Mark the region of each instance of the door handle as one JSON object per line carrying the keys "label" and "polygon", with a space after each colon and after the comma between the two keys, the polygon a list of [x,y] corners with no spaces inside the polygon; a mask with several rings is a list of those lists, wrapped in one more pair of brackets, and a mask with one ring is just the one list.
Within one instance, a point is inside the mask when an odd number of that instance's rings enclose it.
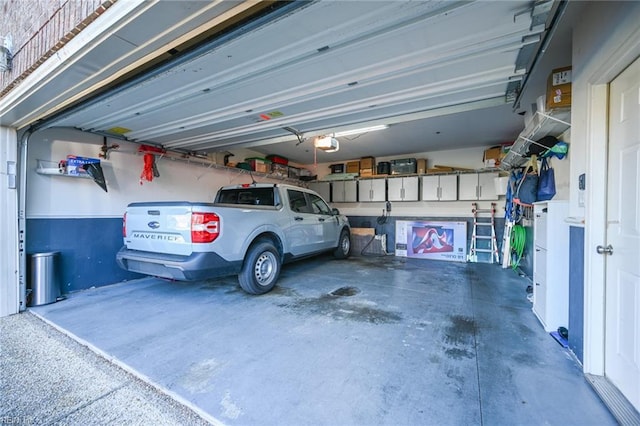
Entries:
{"label": "door handle", "polygon": [[298,221],[302,221],[303,219],[303,217],[294,217],[294,220]]}
{"label": "door handle", "polygon": [[596,248],[597,253],[600,254],[607,254],[612,255],[613,253],[613,248],[611,245],[607,245],[606,247],[601,246],[603,245],[598,245]]}
{"label": "door handle", "polygon": [[326,220],[323,218],[319,218],[320,223],[321,222],[324,222]]}

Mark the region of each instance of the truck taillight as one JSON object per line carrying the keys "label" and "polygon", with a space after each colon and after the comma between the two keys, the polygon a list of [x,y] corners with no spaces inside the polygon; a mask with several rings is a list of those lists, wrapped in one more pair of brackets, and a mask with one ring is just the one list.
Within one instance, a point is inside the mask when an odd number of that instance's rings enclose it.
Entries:
{"label": "truck taillight", "polygon": [[191,237],[192,243],[209,243],[213,241],[218,237],[220,221],[219,216],[214,213],[203,213],[195,212],[192,213],[191,226]]}
{"label": "truck taillight", "polygon": [[126,238],[127,234],[126,233],[126,219],[127,215],[125,211],[123,218],[122,231],[122,233],[124,238]]}

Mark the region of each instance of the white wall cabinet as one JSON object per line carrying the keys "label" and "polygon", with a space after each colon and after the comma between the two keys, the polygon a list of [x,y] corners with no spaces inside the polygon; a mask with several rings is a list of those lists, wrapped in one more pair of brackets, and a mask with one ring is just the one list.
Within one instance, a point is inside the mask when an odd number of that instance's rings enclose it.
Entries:
{"label": "white wall cabinet", "polygon": [[459,186],[458,195],[458,200],[497,200],[498,198],[495,189],[494,179],[500,175],[496,172],[483,172],[481,173],[470,173],[460,174],[458,177]]}
{"label": "white wall cabinet", "polygon": [[410,176],[406,177],[387,178],[388,188],[388,201],[418,201],[419,197],[419,180],[418,176]]}
{"label": "white wall cabinet", "polygon": [[453,201],[457,200],[458,194],[458,175],[429,175],[421,177],[421,200],[426,201]]}
{"label": "white wall cabinet", "polygon": [[565,220],[568,215],[568,201],[563,201],[534,202],[534,248],[533,265],[534,269],[533,280],[533,311],[542,324],[547,332],[555,331],[561,326],[568,328],[569,290],[569,227]]}
{"label": "white wall cabinet", "polygon": [[309,182],[309,188],[317,192],[325,201],[330,202],[331,200],[331,182]]}
{"label": "white wall cabinet", "polygon": [[376,179],[360,179],[358,187],[358,198],[360,202],[382,202],[386,201],[386,179],[382,178],[378,178]]}
{"label": "white wall cabinet", "polygon": [[353,180],[348,181],[334,181],[332,184],[332,202],[336,203],[341,202],[357,202],[357,181]]}

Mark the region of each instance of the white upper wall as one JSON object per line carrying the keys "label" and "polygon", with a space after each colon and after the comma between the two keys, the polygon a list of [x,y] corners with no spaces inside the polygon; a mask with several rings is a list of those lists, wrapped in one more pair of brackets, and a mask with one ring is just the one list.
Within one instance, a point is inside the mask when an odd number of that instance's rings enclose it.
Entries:
{"label": "white upper wall", "polygon": [[[49,167],[54,167],[69,155],[97,158],[103,142],[103,137],[68,129],[53,129],[35,133],[29,140],[27,218],[121,217],[128,203],[142,201],[213,201],[219,187],[232,184],[251,183],[251,177],[248,173],[171,159],[157,155],[156,160],[160,176],[151,182],[144,181],[140,185],[140,176],[143,169],[143,155],[138,152],[138,145],[113,139],[107,141],[108,146],[114,143],[121,145],[119,149],[110,151],[108,160],[101,159],[101,165],[107,181],[108,194],[89,179],[36,174],[39,161]],[[391,214],[395,216],[426,217],[462,217],[471,215],[471,201],[437,202],[394,202]],[[376,158],[377,162],[400,158],[426,158],[428,166],[443,165],[463,168],[478,169],[483,167],[483,148],[464,149],[421,153],[392,157]],[[386,203],[335,203],[344,214],[362,216],[379,216]],[[557,199],[567,199],[569,195],[569,166],[570,157],[562,161],[553,159],[553,166],[556,173]],[[329,162],[316,165],[304,165],[321,179],[329,173]],[[261,154],[248,150],[231,150],[235,155],[229,159],[236,162]],[[255,180],[263,182],[283,182],[279,180],[255,175]],[[497,202],[498,216],[502,216],[504,196]]]}
{"label": "white upper wall", "polygon": [[[141,185],[140,175],[143,169],[143,155],[137,152],[139,145],[121,141],[109,139],[106,144],[119,144],[120,148],[110,152],[108,160],[101,159],[101,165],[107,182],[108,192],[106,193],[90,179],[36,174],[39,160],[49,167],[57,167],[57,163],[70,155],[97,158],[103,142],[103,137],[73,130],[53,129],[35,133],[29,140],[28,153],[27,205],[26,212],[27,218],[44,218],[59,217],[70,218],[93,217],[121,217],[129,203],[140,201],[177,201],[212,202],[219,187],[232,184],[251,183],[251,176],[246,172],[224,169],[156,156],[156,163],[160,176],[151,182],[144,181]],[[237,161],[259,154],[249,150],[233,151],[236,155],[231,159]],[[257,182],[282,182],[282,180],[269,179],[258,175],[253,175]]]}
{"label": "white upper wall", "polygon": [[[569,6],[582,7],[582,14],[576,21],[573,34],[572,63],[573,68],[572,97],[572,155],[570,177],[571,192],[570,197],[570,215],[576,217],[585,217],[585,208],[580,202],[580,193],[577,182],[580,174],[587,173],[589,160],[594,167],[606,168],[606,152],[589,151],[591,143],[590,138],[601,137],[590,132],[589,123],[589,114],[595,112],[589,110],[590,92],[593,84],[605,84],[609,81],[597,81],[605,69],[617,67],[616,72],[621,72],[628,64],[611,64],[611,57],[630,55],[637,58],[638,52],[626,52],[622,55],[615,54],[629,40],[639,38],[640,20],[640,2],[615,2],[588,2]],[[592,175],[587,174],[586,185],[603,185]],[[600,105],[604,112],[606,115],[606,105]]]}

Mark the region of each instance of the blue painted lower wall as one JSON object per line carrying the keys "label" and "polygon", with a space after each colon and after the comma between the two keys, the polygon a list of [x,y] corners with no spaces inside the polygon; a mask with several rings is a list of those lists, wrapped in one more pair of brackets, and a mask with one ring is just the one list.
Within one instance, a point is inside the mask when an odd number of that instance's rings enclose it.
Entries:
{"label": "blue painted lower wall", "polygon": [[575,226],[570,226],[569,282],[569,323],[568,327],[569,331],[569,347],[580,361],[583,362],[584,330],[584,228]]}
{"label": "blue painted lower wall", "polygon": [[115,261],[115,255],[122,246],[122,218],[83,218],[81,219],[28,219],[26,223],[27,242],[26,247],[27,254],[57,251],[61,252],[59,269],[62,294],[95,286],[100,286],[131,279],[139,278],[142,276],[125,271],[118,267]]}
{"label": "blue painted lower wall", "polygon": [[[27,219],[27,240],[26,249],[28,254],[56,251],[61,252],[59,269],[62,294],[65,293],[142,277],[141,275],[130,273],[119,268],[115,261],[115,255],[122,245],[122,218],[82,218],[78,219]],[[395,220],[467,221],[467,249],[470,243],[473,227],[473,218],[447,217],[389,217],[383,222],[376,217],[364,216],[349,216],[351,226],[375,228],[377,234],[387,234],[387,252],[394,253]],[[497,243],[501,254],[502,237],[504,228],[504,218],[496,218],[495,223]],[[488,255],[479,254],[479,261],[488,261]]]}

